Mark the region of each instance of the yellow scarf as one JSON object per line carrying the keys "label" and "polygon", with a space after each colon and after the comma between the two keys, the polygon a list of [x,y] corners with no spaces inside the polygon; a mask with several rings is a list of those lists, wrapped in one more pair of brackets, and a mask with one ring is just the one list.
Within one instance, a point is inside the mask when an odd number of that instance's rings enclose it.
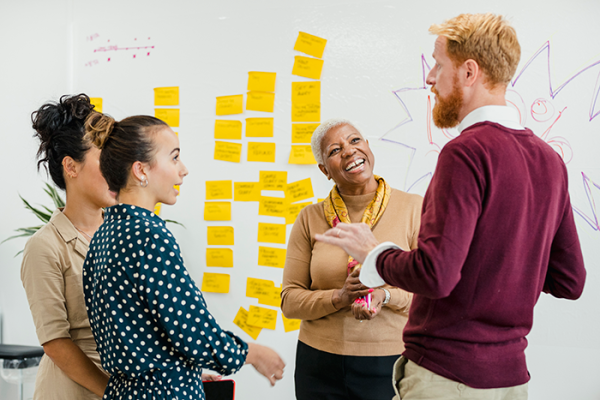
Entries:
{"label": "yellow scarf", "polygon": [[[374,177],[378,184],[374,199],[369,204],[364,212],[360,222],[364,222],[372,229],[382,216],[389,202],[391,192],[391,188],[382,177],[375,175]],[[326,220],[331,227],[335,227],[339,222],[351,223],[348,213],[348,210],[339,192],[337,186],[334,186],[329,195],[324,201],[324,212]],[[355,269],[362,267],[359,263],[350,256],[348,260],[347,272],[349,276]]]}

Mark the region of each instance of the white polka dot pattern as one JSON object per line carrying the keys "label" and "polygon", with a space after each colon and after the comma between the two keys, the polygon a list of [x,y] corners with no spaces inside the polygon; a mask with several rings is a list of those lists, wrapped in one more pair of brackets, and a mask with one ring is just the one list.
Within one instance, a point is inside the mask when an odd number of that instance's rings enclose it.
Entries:
{"label": "white polka dot pattern", "polygon": [[185,268],[177,242],[160,217],[145,209],[129,205],[120,204],[106,209],[104,222],[92,240],[83,268],[83,283],[86,306],[91,326],[104,367],[111,375],[104,399],[205,399],[201,379],[201,367],[209,368],[225,375],[236,372],[243,366],[247,353],[247,344],[230,332],[222,330],[207,308],[204,298]]}

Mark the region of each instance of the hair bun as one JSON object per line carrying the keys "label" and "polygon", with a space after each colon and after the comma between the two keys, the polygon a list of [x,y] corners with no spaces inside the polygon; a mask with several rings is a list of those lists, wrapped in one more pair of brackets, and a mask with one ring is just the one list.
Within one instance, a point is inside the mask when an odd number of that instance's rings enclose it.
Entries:
{"label": "hair bun", "polygon": [[61,97],[58,103],[46,103],[32,114],[32,126],[42,143],[47,143],[51,141],[56,132],[62,131],[74,122],[82,124],[94,107],[90,102],[89,96],[83,94],[73,96],[65,95]]}
{"label": "hair bun", "polygon": [[86,140],[87,139],[98,148],[103,149],[111,135],[117,122],[112,117],[98,112],[92,112],[88,117],[85,123]]}

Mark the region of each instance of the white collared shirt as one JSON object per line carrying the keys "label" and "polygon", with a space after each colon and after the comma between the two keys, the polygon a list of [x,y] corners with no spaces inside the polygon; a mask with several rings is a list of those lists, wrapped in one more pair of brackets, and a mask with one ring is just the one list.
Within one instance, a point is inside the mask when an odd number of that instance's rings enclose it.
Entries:
{"label": "white collared shirt", "polygon": [[[507,128],[517,130],[525,130],[519,120],[519,116],[516,110],[507,106],[490,105],[478,108],[469,113],[460,123],[457,128],[460,133],[467,128],[477,123],[487,121],[497,123]],[[376,264],[378,256],[385,251],[392,248],[403,250],[398,246],[391,242],[384,242],[375,247],[367,256],[362,265],[360,276],[360,281],[365,285],[369,287],[376,287],[384,285],[385,282],[376,269]]]}

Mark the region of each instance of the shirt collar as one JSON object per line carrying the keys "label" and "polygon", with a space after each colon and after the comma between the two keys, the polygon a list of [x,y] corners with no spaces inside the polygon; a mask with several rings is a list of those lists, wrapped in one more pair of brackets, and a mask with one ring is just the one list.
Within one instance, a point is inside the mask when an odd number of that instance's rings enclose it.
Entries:
{"label": "shirt collar", "polygon": [[69,242],[74,239],[78,237],[78,233],[76,229],[69,219],[63,214],[63,208],[57,208],[53,213],[51,217],[50,222],[56,229],[59,234],[65,242]]}
{"label": "shirt collar", "polygon": [[457,128],[460,133],[469,127],[477,123],[487,121],[496,123],[509,129],[518,130],[522,130],[526,129],[520,124],[518,114],[516,110],[507,106],[490,105],[488,106],[483,106],[472,111],[461,121]]}
{"label": "shirt collar", "polygon": [[138,206],[120,203],[120,204],[106,208],[105,211],[105,221],[120,219],[144,219],[149,221],[155,224],[160,226],[164,226],[164,221],[158,216],[153,212],[146,209]]}

